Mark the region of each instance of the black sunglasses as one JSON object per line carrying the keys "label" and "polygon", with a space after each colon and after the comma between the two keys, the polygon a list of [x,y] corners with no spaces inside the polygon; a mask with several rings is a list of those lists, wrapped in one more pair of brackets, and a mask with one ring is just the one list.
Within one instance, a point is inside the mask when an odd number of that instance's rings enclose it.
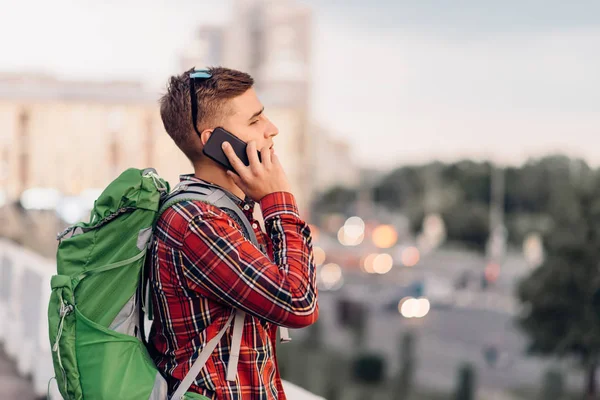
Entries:
{"label": "black sunglasses", "polygon": [[205,80],[211,78],[212,74],[207,70],[196,70],[190,74],[189,78],[190,86],[190,94],[192,117],[192,122],[194,129],[200,137],[200,133],[197,128],[197,113],[198,115],[197,99],[195,87],[195,80]]}

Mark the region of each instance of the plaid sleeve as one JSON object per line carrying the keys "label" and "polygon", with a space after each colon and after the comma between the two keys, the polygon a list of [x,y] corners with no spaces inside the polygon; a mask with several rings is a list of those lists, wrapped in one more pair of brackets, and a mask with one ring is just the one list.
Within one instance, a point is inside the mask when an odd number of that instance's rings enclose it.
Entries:
{"label": "plaid sleeve", "polygon": [[291,194],[280,192],[268,195],[261,200],[266,229],[273,243],[274,263],[249,241],[245,239],[239,228],[227,215],[217,208],[209,206],[191,220],[183,241],[182,252],[184,257],[183,270],[189,287],[208,297],[279,325],[294,328],[308,326],[318,319],[317,290],[309,226],[299,218],[295,201]]}

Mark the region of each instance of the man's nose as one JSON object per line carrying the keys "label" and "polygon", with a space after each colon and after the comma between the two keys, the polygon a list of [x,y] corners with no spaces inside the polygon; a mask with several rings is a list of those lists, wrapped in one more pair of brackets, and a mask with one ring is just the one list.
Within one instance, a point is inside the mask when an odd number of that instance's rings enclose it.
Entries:
{"label": "man's nose", "polygon": [[269,125],[267,131],[266,129],[266,134],[267,138],[269,138],[277,136],[279,134],[279,130],[278,129],[271,121],[269,121]]}

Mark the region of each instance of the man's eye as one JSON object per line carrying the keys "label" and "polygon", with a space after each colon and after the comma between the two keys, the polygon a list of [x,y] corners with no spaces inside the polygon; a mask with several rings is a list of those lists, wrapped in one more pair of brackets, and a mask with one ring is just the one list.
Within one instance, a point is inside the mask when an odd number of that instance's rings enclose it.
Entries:
{"label": "man's eye", "polygon": [[257,120],[253,121],[249,124],[252,125],[253,125],[257,123],[259,121]]}

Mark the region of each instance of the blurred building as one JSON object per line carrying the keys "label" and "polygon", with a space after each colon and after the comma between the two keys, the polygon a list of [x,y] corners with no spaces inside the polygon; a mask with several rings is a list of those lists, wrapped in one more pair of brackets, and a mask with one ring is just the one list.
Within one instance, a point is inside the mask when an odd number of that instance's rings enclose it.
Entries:
{"label": "blurred building", "polygon": [[138,82],[81,82],[61,81],[49,76],[18,74],[0,74],[0,186],[4,191],[7,202],[18,199],[25,190],[32,188],[52,188],[67,196],[77,196],[87,189],[103,188],[123,170],[130,167],[144,168],[151,166],[172,183],[177,181],[178,173],[192,170],[189,163],[164,131],[160,118],[156,97],[144,91]]}
{"label": "blurred building", "polygon": [[49,76],[29,74],[1,74],[0,79],[0,236],[7,237],[48,257],[53,256],[56,246],[55,234],[65,228],[67,214],[81,219],[87,216],[85,209],[91,205],[86,193],[95,195],[121,172],[130,167],[142,168],[153,167],[172,184],[177,183],[179,173],[191,171],[191,165],[165,132],[161,122],[156,97],[146,92],[137,82],[85,82],[63,81]]}
{"label": "blurred building", "polygon": [[[147,91],[140,82],[104,82],[64,81],[48,75],[18,73],[0,75],[0,203],[14,201],[30,188],[53,188],[64,196],[78,196],[89,189],[102,189],[123,170],[130,167],[144,168],[151,166],[172,183],[177,182],[179,174],[192,171],[189,162],[164,131],[158,109],[158,95]],[[290,1],[247,0],[237,2],[233,8],[233,19],[228,27],[200,27],[181,60],[184,67],[221,64],[249,71],[257,79],[257,88],[270,117],[282,132],[276,140],[278,152],[298,199],[304,217],[308,218],[309,202],[313,192],[315,171],[313,143],[307,127],[308,116],[311,14],[309,10]]]}
{"label": "blurred building", "polygon": [[318,174],[314,142],[315,132],[310,132],[308,109],[311,79],[310,74],[311,64],[312,14],[310,9],[291,0],[235,0],[232,9],[232,18],[226,26],[200,26],[191,44],[181,58],[181,69],[185,70],[194,66],[199,67],[222,65],[250,73],[255,79],[258,94],[267,109],[267,116],[279,127],[280,133],[276,140],[277,151],[292,185],[304,217],[308,218],[309,203],[315,189],[315,178]]}
{"label": "blurred building", "polygon": [[340,186],[350,188],[357,188],[361,181],[361,172],[356,163],[353,157],[350,144],[342,139],[334,137],[324,130],[314,126],[313,132],[315,132],[314,147],[316,162],[316,173],[314,177],[315,192],[322,193],[335,186]]}

